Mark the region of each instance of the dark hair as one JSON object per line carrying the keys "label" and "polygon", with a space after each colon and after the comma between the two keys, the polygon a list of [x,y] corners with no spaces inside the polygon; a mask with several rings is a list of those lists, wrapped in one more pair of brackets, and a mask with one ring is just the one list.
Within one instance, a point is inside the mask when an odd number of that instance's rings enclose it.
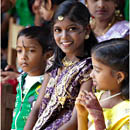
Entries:
{"label": "dark hair", "polygon": [[[53,26],[57,20],[58,16],[61,16],[69,18],[72,21],[78,23],[84,27],[87,27],[88,23],[89,25],[90,14],[88,10],[85,5],[80,2],[70,1],[71,0],[67,1],[66,1],[61,4],[60,5],[57,9],[52,19],[52,28]],[[90,56],[90,51],[92,47],[96,44],[97,44],[97,42],[96,38],[93,33],[92,30],[89,36],[89,39],[85,40],[84,43],[84,57],[79,57],[80,61],[82,59]],[[56,44],[55,42],[55,50],[54,55],[55,53],[55,58],[54,62],[55,61],[51,69],[51,70],[57,67],[59,67],[63,66],[62,61],[62,60],[65,55],[65,54]]]}
{"label": "dark hair", "polygon": [[[122,14],[124,19],[124,12],[125,4],[125,0],[115,0],[115,2],[117,5],[116,10],[120,10],[120,14]],[[120,16],[117,16],[117,20],[118,18]]]}
{"label": "dark hair", "polygon": [[93,48],[92,47],[91,53],[94,57],[95,59],[104,64],[112,68],[113,70],[120,71],[124,72],[125,76],[125,78],[122,83],[121,88],[121,90],[122,96],[126,98],[127,100],[129,97],[129,41],[125,39],[119,38],[115,38],[117,39],[113,39],[102,42]]}
{"label": "dark hair", "polygon": [[32,9],[33,3],[34,5],[35,0],[30,0],[26,1],[28,2],[28,7],[30,11],[32,14],[33,16],[34,14],[34,13]]}
{"label": "dark hair", "polygon": [[[55,5],[60,5],[62,2],[67,1],[67,0],[51,0],[52,4],[52,6]],[[44,1],[46,4],[48,0],[44,0]],[[77,0],[71,0],[72,1],[79,1]],[[69,2],[70,0],[68,0]]]}
{"label": "dark hair", "polygon": [[50,37],[49,36],[50,32],[47,26],[42,27],[36,26],[33,26],[26,28],[20,31],[17,37],[17,39],[21,36],[25,36],[31,39],[31,38],[36,40],[41,45],[43,52],[44,53],[52,49],[51,45],[50,44],[50,38],[49,40]]}

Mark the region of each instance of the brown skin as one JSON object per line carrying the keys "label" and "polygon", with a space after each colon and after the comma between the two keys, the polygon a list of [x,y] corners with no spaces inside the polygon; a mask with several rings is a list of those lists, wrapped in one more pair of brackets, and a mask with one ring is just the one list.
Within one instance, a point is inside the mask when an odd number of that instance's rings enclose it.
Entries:
{"label": "brown skin", "polygon": [[[51,75],[47,74],[46,73],[45,78],[43,82],[39,95],[34,107],[33,108],[27,120],[26,124],[24,128],[24,130],[32,130],[32,129],[34,126],[38,118],[38,115],[41,103],[42,103],[42,99],[44,96],[46,87],[48,82],[49,82],[50,76]],[[75,108],[74,108],[71,120],[69,121],[60,128],[57,130],[73,130],[71,129],[75,130],[77,127],[77,123],[76,112]],[[81,89],[79,90],[84,90],[91,91],[92,80],[91,82],[91,80],[87,80],[89,81],[85,82],[81,85]]]}
{"label": "brown skin", "polygon": [[[65,19],[61,22],[57,21],[56,22],[54,25],[53,32],[56,43],[62,50],[66,55],[68,59],[72,61],[76,61],[78,60],[77,56],[82,55],[83,51],[85,35],[90,33],[89,29],[90,28],[86,27],[87,29],[86,30],[80,25],[76,23],[74,23],[67,18],[63,18]],[[49,80],[49,74],[46,74],[46,78],[43,83],[41,90],[35,105],[30,114],[26,124],[24,130],[31,130],[35,124],[35,123],[38,118],[38,112],[40,108],[40,104],[42,103],[42,99],[44,96],[45,91],[47,84]],[[76,129],[77,125],[77,122],[75,109],[74,107],[72,118],[65,124],[58,129],[61,130],[69,130]],[[92,85],[92,81],[91,79],[87,81],[82,83],[80,87],[80,91],[85,90],[90,92],[91,91],[92,91],[91,87]],[[72,41],[73,41],[71,45],[70,42]],[[70,45],[65,45],[66,43]],[[60,70],[58,71],[63,71],[59,68]],[[80,34],[80,35],[77,34],[81,33]],[[64,69],[64,68],[65,67],[61,68]],[[73,45],[73,50],[72,48]],[[78,36],[78,40],[77,38]],[[79,48],[81,49],[78,49]]]}
{"label": "brown skin", "polygon": [[[72,116],[70,120],[71,121],[69,121],[58,129],[59,130],[77,130],[78,123],[77,122],[77,115],[76,108],[74,107]],[[81,85],[80,91],[87,90],[85,91],[91,92],[92,91],[91,87],[92,89],[92,80],[91,79],[85,82]]]}
{"label": "brown skin", "polygon": [[24,128],[24,130],[32,130],[32,129],[36,122],[38,118],[38,115],[40,107],[42,100],[42,99],[44,96],[46,87],[49,80],[49,74],[45,74],[44,80],[42,84],[42,87],[41,87],[39,95],[35,104],[27,120],[26,124]]}
{"label": "brown skin", "polygon": [[113,21],[112,20],[115,15],[115,10],[117,6],[117,4],[112,0],[107,1],[103,0],[96,0],[98,1],[90,0],[86,0],[87,6],[89,10],[91,15],[94,16],[96,23],[95,22],[95,27],[93,29],[94,33],[99,36],[103,35],[103,33],[107,33],[105,32],[109,30],[107,29],[106,31],[106,27],[107,28],[109,23]]}
{"label": "brown skin", "polygon": [[[121,95],[114,97],[103,102],[100,102],[92,92],[82,91],[79,95],[76,100],[76,108],[78,115],[78,130],[83,130],[81,129],[88,130],[86,129],[90,126],[86,123],[87,121],[88,114],[90,114],[94,120],[95,130],[103,130],[106,128],[104,119],[103,112],[102,108],[111,108],[123,101]],[[101,98],[99,99],[101,100],[109,97],[120,92],[120,90],[121,84],[125,77],[125,75],[124,73],[119,71],[114,71],[112,74],[112,68],[106,65],[95,59],[95,55],[93,53],[92,55],[92,59],[93,69],[90,75],[91,78],[92,76],[93,84],[100,90],[106,90],[106,92],[102,94]]]}
{"label": "brown skin", "polygon": [[[104,35],[111,27],[114,24],[119,21],[125,19],[122,17],[115,17],[115,10],[121,5],[117,5],[117,1],[115,0],[95,0],[97,1],[93,0],[85,0],[85,2],[89,10],[91,15],[94,16],[95,19],[93,20],[95,21],[93,26],[93,23],[92,26],[91,26],[95,35],[100,36]],[[125,38],[128,39],[128,37]],[[122,3],[121,1],[120,4]]]}
{"label": "brown skin", "polygon": [[88,126],[89,127],[87,122],[88,112],[91,115],[94,120],[95,128],[95,130],[103,130],[107,127],[105,127],[105,123],[103,113],[102,108],[99,103],[96,97],[96,96],[93,95],[92,92],[82,91],[79,95],[77,99],[76,100],[76,105],[78,116],[78,130],[83,130],[81,129],[87,130]]}

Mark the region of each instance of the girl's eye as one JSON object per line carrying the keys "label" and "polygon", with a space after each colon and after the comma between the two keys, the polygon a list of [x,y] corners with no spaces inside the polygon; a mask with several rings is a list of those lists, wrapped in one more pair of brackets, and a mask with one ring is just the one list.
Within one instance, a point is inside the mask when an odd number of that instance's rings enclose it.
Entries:
{"label": "girl's eye", "polygon": [[55,31],[53,32],[58,32],[56,33],[61,32],[61,29],[57,28],[53,30]]}
{"label": "girl's eye", "polygon": [[99,73],[101,71],[97,69],[98,68],[93,68],[94,72]]}
{"label": "girl's eye", "polygon": [[71,27],[70,26],[69,31],[74,31],[78,29],[75,27]]}

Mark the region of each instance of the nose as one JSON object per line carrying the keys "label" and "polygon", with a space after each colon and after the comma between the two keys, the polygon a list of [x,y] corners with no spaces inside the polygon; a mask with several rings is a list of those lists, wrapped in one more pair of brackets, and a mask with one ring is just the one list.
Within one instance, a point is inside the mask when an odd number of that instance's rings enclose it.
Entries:
{"label": "nose", "polygon": [[93,69],[90,74],[90,77],[93,78],[94,78],[94,69]]}
{"label": "nose", "polygon": [[64,30],[61,35],[62,40],[66,40],[68,35],[66,30]]}
{"label": "nose", "polygon": [[104,8],[105,7],[104,0],[99,0],[98,3],[98,7],[100,8]]}
{"label": "nose", "polygon": [[27,54],[25,50],[24,50],[21,55],[21,60],[26,60],[27,58]]}

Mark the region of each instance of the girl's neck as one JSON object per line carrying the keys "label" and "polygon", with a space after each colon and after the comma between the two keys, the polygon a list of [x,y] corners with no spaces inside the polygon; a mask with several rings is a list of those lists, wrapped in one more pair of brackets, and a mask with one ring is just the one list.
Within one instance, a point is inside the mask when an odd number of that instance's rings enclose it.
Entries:
{"label": "girl's neck", "polygon": [[111,108],[118,104],[119,103],[123,101],[121,94],[121,92],[114,92],[106,91],[102,96],[101,100],[100,101],[101,106],[104,108]]}
{"label": "girl's neck", "polygon": [[72,60],[70,61],[75,61],[76,59],[76,62],[78,58],[76,57],[80,57],[84,56],[84,49],[79,48],[79,52],[78,52],[74,54],[66,54],[67,59]]}
{"label": "girl's neck", "polygon": [[67,55],[65,56],[67,60],[73,61],[77,61],[78,59],[76,56],[72,55]]}
{"label": "girl's neck", "polygon": [[95,35],[100,36],[104,35],[112,26],[115,22],[116,22],[115,17],[113,17],[111,18],[107,20],[108,19],[104,20],[98,19],[95,18],[95,25],[93,29],[93,30],[95,34]]}

